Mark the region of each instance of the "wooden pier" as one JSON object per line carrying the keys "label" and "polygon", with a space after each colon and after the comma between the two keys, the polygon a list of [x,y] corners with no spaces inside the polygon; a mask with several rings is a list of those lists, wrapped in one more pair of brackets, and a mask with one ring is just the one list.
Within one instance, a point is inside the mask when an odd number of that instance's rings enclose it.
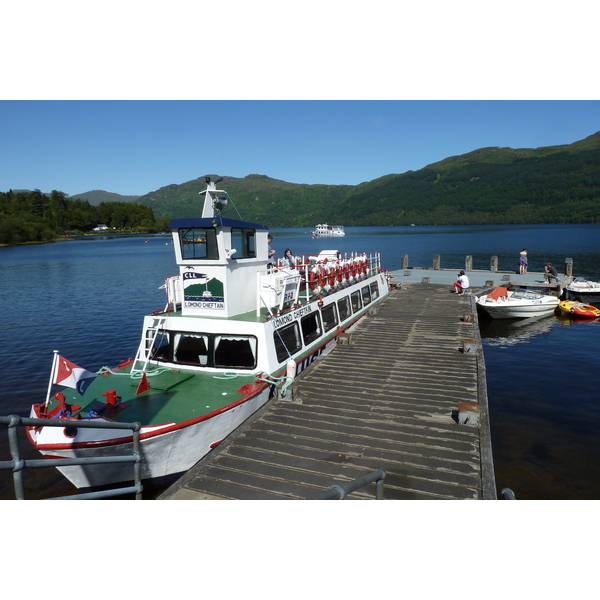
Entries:
{"label": "wooden pier", "polygon": [[[395,290],[362,321],[343,344],[298,378],[298,386],[291,398],[271,401],[157,499],[312,499],[336,483],[347,483],[380,468],[385,470],[384,499],[496,499],[490,438],[484,363],[473,296],[456,296],[447,285],[414,284]],[[347,499],[374,499],[374,483],[351,494]]]}

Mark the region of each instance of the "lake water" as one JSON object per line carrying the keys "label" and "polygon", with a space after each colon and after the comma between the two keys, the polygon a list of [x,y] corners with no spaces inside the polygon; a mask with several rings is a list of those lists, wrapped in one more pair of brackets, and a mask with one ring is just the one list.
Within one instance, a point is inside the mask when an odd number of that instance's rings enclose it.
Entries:
{"label": "lake water", "polygon": [[[98,238],[0,249],[0,298],[2,309],[0,380],[2,384],[1,415],[28,415],[30,405],[45,398],[54,349],[80,367],[96,370],[135,355],[144,314],[165,306],[164,278],[177,273],[170,237],[149,237]],[[600,452],[596,437],[600,424],[600,397],[596,383],[596,371],[600,356],[600,322],[572,322],[551,316],[534,323],[516,325],[494,322],[481,324],[487,372],[494,460],[498,490],[509,486],[519,499],[600,499]],[[400,270],[402,254],[407,254],[412,267],[431,267],[434,254],[440,254],[442,268],[463,269],[466,255],[472,255],[474,269],[489,269],[491,255],[499,257],[499,270],[516,270],[519,250],[528,248],[530,271],[541,271],[548,260],[563,271],[566,258],[573,258],[574,275],[600,280],[600,225],[569,226],[471,226],[346,228],[346,236],[338,239],[313,239],[308,229],[273,229],[273,247],[280,256],[288,246],[296,254],[316,254],[323,249],[381,251],[385,268]],[[69,493],[72,488],[54,469],[45,469],[37,475],[25,472],[27,498]],[[0,498],[13,498],[9,473],[0,472]],[[5,432],[0,432],[0,460],[9,460]],[[26,457],[38,458],[25,443],[21,448]]]}

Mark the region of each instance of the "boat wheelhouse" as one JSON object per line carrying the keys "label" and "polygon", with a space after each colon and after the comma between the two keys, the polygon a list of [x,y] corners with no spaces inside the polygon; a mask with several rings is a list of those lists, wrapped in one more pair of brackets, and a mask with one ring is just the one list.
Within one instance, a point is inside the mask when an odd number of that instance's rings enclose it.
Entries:
{"label": "boat wheelhouse", "polygon": [[[387,273],[383,270],[379,253],[323,251],[316,256],[302,256],[294,268],[271,266],[268,256],[268,230],[265,226],[223,217],[221,213],[227,203],[227,194],[208,178],[201,218],[172,220],[171,224],[178,274],[167,277],[165,284],[167,299],[165,308],[145,317],[137,355],[112,369],[103,368],[84,391],[67,388],[32,407],[31,417],[42,419],[62,418],[66,427],[28,427],[28,438],[43,455],[50,458],[103,457],[122,454],[132,447],[133,439],[120,429],[73,428],[77,421],[141,423],[142,479],[163,482],[185,472],[276,394],[284,395],[296,376],[333,349],[340,334],[350,328],[389,293]],[[131,466],[119,464],[57,466],[78,488],[89,488],[131,480]]]}

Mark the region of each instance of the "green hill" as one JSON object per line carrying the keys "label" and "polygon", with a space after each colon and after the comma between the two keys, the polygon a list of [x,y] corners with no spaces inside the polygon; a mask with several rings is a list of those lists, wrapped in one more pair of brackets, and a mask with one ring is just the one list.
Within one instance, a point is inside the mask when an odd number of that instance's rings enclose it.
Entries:
{"label": "green hill", "polygon": [[[310,227],[322,221],[347,225],[457,224],[504,223],[597,222],[600,218],[600,132],[585,139],[572,144],[531,149],[483,148],[463,155],[450,157],[416,171],[389,175],[354,186],[294,184],[255,174],[242,178],[224,177],[219,185],[228,192],[234,204],[226,209],[225,216],[267,224],[272,227]],[[201,209],[201,193],[205,188],[205,176],[179,185],[172,184],[138,198],[137,202],[152,208],[157,218],[181,218],[199,216]]]}
{"label": "green hill", "polygon": [[126,196],[115,193],[103,191],[104,190],[94,190],[92,191],[71,196],[72,199],[77,199],[86,200],[91,204],[89,205],[98,206],[104,202],[137,202],[141,196],[132,196],[130,195]]}

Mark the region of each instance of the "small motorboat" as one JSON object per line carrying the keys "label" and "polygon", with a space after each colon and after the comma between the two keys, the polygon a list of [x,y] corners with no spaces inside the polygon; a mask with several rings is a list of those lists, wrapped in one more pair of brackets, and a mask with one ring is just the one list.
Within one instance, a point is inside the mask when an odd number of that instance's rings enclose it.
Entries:
{"label": "small motorboat", "polygon": [[554,296],[545,295],[533,290],[523,289],[519,289],[511,291],[504,287],[499,286],[487,295],[480,296],[476,302],[480,309],[492,318],[497,319],[524,318],[540,316],[550,314],[554,312],[559,302],[558,298]]}
{"label": "small motorboat", "polygon": [[593,305],[581,302],[569,300],[566,300],[559,302],[558,306],[561,311],[568,314],[573,318],[595,319],[600,317],[600,310]]}
{"label": "small motorboat", "polygon": [[566,286],[565,290],[573,295],[581,297],[582,296],[600,296],[600,282],[588,281],[584,278],[578,277],[573,282]]}

